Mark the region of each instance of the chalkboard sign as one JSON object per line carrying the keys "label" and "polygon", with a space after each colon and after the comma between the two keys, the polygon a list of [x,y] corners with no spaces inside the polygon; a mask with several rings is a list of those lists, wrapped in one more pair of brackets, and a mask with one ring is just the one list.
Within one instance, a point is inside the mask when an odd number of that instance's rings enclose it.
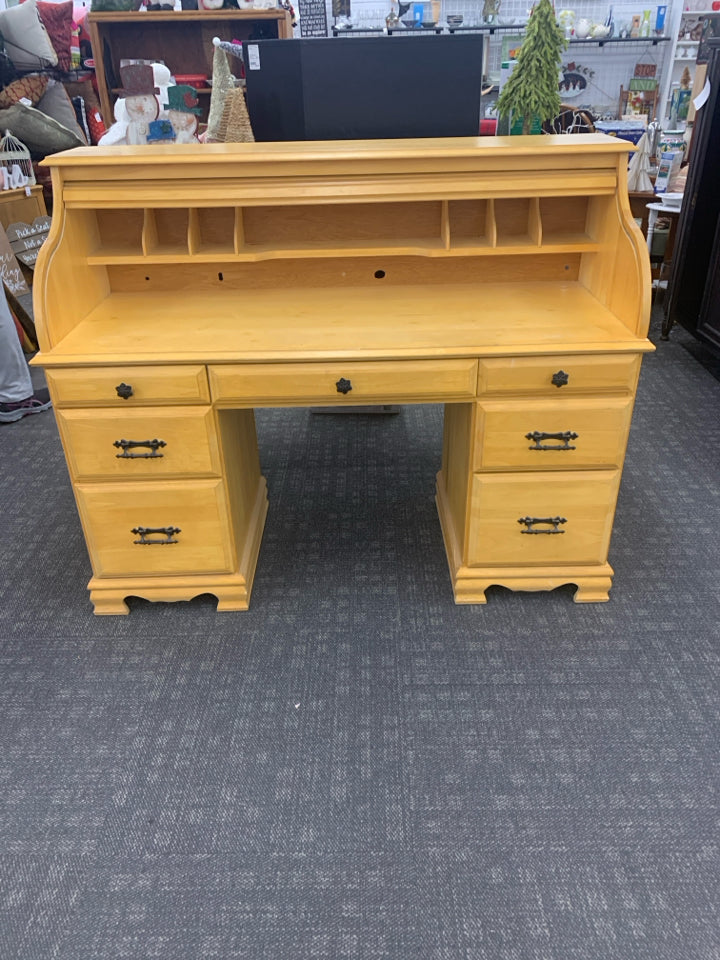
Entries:
{"label": "chalkboard sign", "polygon": [[7,291],[15,297],[30,293],[29,288],[5,230],[0,225],[0,278]]}
{"label": "chalkboard sign", "polygon": [[39,250],[46,238],[50,228],[51,219],[48,215],[35,218],[32,224],[22,223],[14,223],[7,228],[6,233],[12,249],[19,261],[33,270]]}
{"label": "chalkboard sign", "polygon": [[299,0],[299,4],[298,8],[300,31],[302,37],[328,37],[328,30],[325,0]]}

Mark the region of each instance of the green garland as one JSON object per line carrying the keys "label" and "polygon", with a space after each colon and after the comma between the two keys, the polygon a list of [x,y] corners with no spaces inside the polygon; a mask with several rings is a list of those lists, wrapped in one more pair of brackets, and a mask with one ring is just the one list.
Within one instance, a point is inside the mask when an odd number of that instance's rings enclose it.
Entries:
{"label": "green garland", "polygon": [[532,10],[524,39],[518,53],[516,65],[497,102],[497,112],[500,117],[510,116],[511,122],[522,118],[524,135],[529,133],[531,121],[536,118],[542,122],[553,119],[560,112],[559,75],[563,52],[567,46],[567,41],[556,20],[552,0],[539,0]]}

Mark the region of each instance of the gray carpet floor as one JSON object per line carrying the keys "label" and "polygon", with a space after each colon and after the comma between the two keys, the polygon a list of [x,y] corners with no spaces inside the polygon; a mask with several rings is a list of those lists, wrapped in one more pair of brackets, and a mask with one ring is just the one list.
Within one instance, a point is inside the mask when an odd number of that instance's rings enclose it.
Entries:
{"label": "gray carpet floor", "polygon": [[454,606],[433,496],[442,430],[442,408],[405,406],[397,416],[316,416],[305,410],[261,411],[257,423],[271,504],[250,612],[219,615],[210,596],[170,606],[133,599],[129,618],[94,618],[85,592],[90,569],[51,412],[0,429],[2,575],[0,582],[0,956],[4,960],[381,960],[716,960],[720,957],[719,690],[720,383],[693,353],[688,335],[678,330],[644,362],[609,558],[616,572],[610,604],[576,606],[570,588],[523,595],[492,587],[486,607]]}

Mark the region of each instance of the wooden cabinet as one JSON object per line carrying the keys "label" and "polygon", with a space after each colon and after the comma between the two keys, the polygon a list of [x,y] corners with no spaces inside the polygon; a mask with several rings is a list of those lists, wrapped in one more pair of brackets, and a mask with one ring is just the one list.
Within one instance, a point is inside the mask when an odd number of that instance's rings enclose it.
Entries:
{"label": "wooden cabinet", "polygon": [[[101,109],[105,123],[109,126],[114,121],[113,104],[121,88],[120,65],[123,59],[155,60],[164,62],[173,74],[212,76],[213,38],[218,37],[223,40],[284,39],[292,37],[292,26],[289,12],[280,8],[266,10],[220,10],[119,12],[89,12],[87,19],[91,38]],[[210,85],[197,88],[206,118],[209,105]]]}
{"label": "wooden cabinet", "polygon": [[647,247],[631,215],[626,188],[627,146],[613,137],[562,137],[301,143],[80,149],[48,158],[57,200],[51,233],[38,261],[35,304],[42,353],[94,572],[89,589],[97,613],[127,613],[126,595],[171,601],[214,592],[222,610],[247,608],[267,504],[254,427],[255,406],[444,403],[446,422],[435,487],[456,602],[483,603],[489,584],[534,591],[574,582],[578,601],[607,600],[612,574],[607,553],[642,353],[648,350],[650,287]]}

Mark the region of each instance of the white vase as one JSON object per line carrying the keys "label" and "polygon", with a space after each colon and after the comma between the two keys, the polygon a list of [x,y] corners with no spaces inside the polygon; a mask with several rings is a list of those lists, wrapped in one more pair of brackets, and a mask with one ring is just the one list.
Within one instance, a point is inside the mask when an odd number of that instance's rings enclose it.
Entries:
{"label": "white vase", "polygon": [[575,22],[575,36],[579,39],[586,39],[591,34],[592,24],[587,18],[581,18]]}

